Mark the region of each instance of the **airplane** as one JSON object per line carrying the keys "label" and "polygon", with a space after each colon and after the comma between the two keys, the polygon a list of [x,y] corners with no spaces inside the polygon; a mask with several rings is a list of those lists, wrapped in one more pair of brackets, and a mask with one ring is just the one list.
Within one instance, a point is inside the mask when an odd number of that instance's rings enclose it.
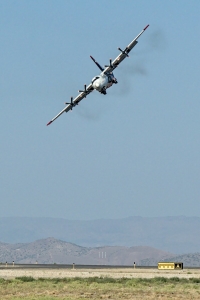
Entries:
{"label": "airplane", "polygon": [[50,121],[47,123],[47,127],[49,125],[54,121],[62,114],[71,110],[77,105],[78,105],[81,100],[85,98],[94,90],[96,90],[102,94],[106,95],[108,93],[105,91],[113,85],[118,83],[113,73],[113,70],[127,57],[129,57],[129,53],[132,49],[138,43],[138,39],[142,34],[149,26],[148,24],[136,37],[127,47],[123,50],[120,48],[117,49],[121,52],[120,53],[114,60],[110,59],[110,61],[109,65],[105,65],[104,69],[91,55],[90,57],[101,71],[101,73],[93,78],[91,82],[87,87],[86,83],[84,86],[84,90],[78,90],[79,94],[74,100],[71,96],[71,101],[64,104],[68,105]]}

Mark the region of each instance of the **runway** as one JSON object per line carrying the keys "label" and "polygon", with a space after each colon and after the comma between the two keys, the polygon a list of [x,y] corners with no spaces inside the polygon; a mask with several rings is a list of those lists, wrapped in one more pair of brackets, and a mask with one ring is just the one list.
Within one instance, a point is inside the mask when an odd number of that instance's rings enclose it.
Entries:
{"label": "runway", "polygon": [[129,278],[145,278],[164,277],[169,278],[173,277],[186,278],[200,278],[200,268],[188,268],[181,270],[158,270],[157,267],[142,267],[136,266],[135,268],[132,266],[110,266],[100,265],[96,266],[92,265],[61,265],[31,264],[16,264],[15,266],[7,265],[7,267],[0,265],[0,278],[9,279],[25,276],[30,276],[36,279],[39,278],[71,278],[78,277],[82,278],[93,277]]}
{"label": "runway", "polygon": [[[5,264],[0,264],[0,269],[11,269],[15,268],[22,269],[64,269],[73,269],[71,268],[81,269],[125,269],[123,268],[129,269],[133,269],[134,267],[134,265],[123,266],[115,265],[91,265],[71,264],[23,264],[3,263]],[[137,268],[144,269],[157,269],[157,267],[155,266],[136,266]]]}
{"label": "runway", "polygon": [[[11,269],[15,268],[22,269],[73,269],[71,268],[80,269],[128,269],[137,269],[146,270],[153,269],[157,270],[157,266],[143,266],[135,265],[92,265],[72,264],[36,264],[38,263],[32,264],[23,264],[7,263],[4,263],[0,264],[0,269]],[[200,267],[188,267],[187,265],[186,269],[193,269],[200,270]]]}

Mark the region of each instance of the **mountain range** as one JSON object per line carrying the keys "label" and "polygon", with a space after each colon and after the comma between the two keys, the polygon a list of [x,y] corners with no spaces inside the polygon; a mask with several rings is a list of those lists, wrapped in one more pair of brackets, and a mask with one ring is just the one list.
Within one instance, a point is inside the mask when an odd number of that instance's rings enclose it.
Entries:
{"label": "mountain range", "polygon": [[53,264],[74,264],[107,265],[133,265],[134,263],[141,264],[145,259],[156,264],[158,260],[168,259],[172,254],[151,247],[143,246],[131,247],[117,246],[91,247],[84,247],[52,238],[48,238],[46,239],[38,240],[34,242],[28,243],[14,244],[0,243],[0,262],[3,263],[7,262],[24,263],[30,263]]}
{"label": "mountain range", "polygon": [[57,239],[86,247],[117,246],[129,247],[142,246],[146,246],[161,249],[166,252],[175,253],[173,255],[189,253],[198,253],[200,250],[200,217],[190,217],[178,216],[176,217],[132,217],[121,219],[104,219],[84,221],[76,220],[71,220],[56,218],[40,218],[18,217],[4,217],[0,218],[0,241],[3,243],[29,243],[39,239],[44,239],[52,236]]}
{"label": "mountain range", "polygon": [[191,267],[200,267],[200,253],[195,253],[178,256],[161,250],[146,246],[137,246],[133,247],[115,246],[88,247],[84,247],[52,238],[45,239],[39,240],[29,243],[12,244],[4,243],[0,243],[0,262],[4,267],[5,262],[10,263],[14,262],[20,264],[36,264],[34,263],[43,264],[67,264],[98,265],[111,265],[130,266],[134,266],[134,262],[138,266],[157,266],[157,263],[161,261],[166,261],[183,262],[184,267],[190,266]]}

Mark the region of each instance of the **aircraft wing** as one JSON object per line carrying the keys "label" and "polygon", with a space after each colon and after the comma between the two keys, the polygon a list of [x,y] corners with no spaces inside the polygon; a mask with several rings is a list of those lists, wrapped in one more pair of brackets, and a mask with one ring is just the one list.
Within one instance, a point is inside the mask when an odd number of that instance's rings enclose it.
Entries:
{"label": "aircraft wing", "polygon": [[128,54],[132,49],[138,42],[138,39],[142,34],[149,26],[148,24],[136,37],[124,50],[120,50],[122,49],[118,48],[121,52],[111,63],[109,67],[108,65],[104,70],[103,73],[108,73],[113,71],[127,56],[128,58]]}
{"label": "aircraft wing", "polygon": [[78,105],[78,104],[82,99],[87,97],[87,95],[88,95],[92,92],[94,88],[93,87],[91,82],[87,87],[85,85],[85,90],[80,92],[80,93],[73,101],[71,98],[71,103],[67,103],[67,106],[60,112],[50,121],[47,123],[47,127],[49,125],[55,120],[62,114],[65,112],[67,112],[77,105]]}

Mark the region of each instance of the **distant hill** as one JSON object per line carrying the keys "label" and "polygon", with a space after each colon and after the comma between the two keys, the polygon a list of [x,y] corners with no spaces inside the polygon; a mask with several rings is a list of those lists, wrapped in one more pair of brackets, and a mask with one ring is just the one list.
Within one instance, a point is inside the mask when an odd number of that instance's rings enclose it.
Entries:
{"label": "distant hill", "polygon": [[167,259],[173,255],[169,253],[150,247],[144,246],[132,247],[112,246],[98,247],[92,248],[82,247],[77,245],[52,238],[47,238],[30,243],[16,244],[12,244],[0,243],[0,262],[5,263],[6,261],[11,263],[15,260],[15,263],[37,263],[45,263],[70,264],[74,263],[79,264],[92,264],[99,265],[103,264],[114,265],[133,265],[135,261],[137,265],[141,264],[142,260],[151,260],[157,262],[163,259]]}
{"label": "distant hill", "polygon": [[173,257],[166,259],[165,260],[165,261],[178,262],[183,262],[184,267],[185,266],[196,267],[200,267],[200,253],[189,253],[187,254],[181,255]]}
{"label": "distant hill", "polygon": [[[171,256],[167,258],[161,259],[160,262],[164,261],[167,262],[182,262],[184,267],[200,267],[200,253],[189,253],[187,254],[179,255],[175,256]],[[141,266],[153,266],[157,265],[158,261],[157,258],[152,257],[148,257],[150,258],[141,259],[140,264],[141,262]]]}
{"label": "distant hill", "polygon": [[85,221],[70,220],[54,218],[24,218],[20,217],[0,218],[0,241],[10,243],[23,243],[30,242],[52,236],[60,240],[67,241],[87,247],[96,247],[104,245],[113,246],[117,245],[129,247],[141,245],[142,246],[148,245],[148,246],[178,254],[196,252],[200,251],[200,222],[200,218],[196,217],[186,217],[180,216],[178,217],[157,217],[153,218],[136,217],[132,217],[121,219],[105,219]]}

